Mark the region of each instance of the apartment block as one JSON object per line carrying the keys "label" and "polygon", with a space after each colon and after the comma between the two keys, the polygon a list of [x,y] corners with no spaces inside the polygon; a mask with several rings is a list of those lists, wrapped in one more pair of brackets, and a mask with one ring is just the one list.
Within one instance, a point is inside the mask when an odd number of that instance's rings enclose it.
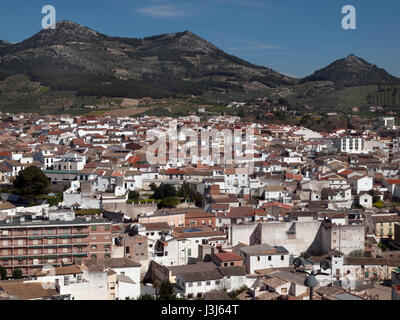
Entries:
{"label": "apartment block", "polygon": [[0,221],[0,265],[6,269],[10,277],[14,270],[18,269],[22,270],[24,276],[29,276],[39,269],[46,265],[51,265],[57,267],[68,265],[77,264],[84,260],[91,259],[103,259],[111,256],[112,245],[111,228],[111,221],[104,219],[76,218],[74,213],[70,211],[58,212],[50,212],[48,218],[31,215],[10,218]]}

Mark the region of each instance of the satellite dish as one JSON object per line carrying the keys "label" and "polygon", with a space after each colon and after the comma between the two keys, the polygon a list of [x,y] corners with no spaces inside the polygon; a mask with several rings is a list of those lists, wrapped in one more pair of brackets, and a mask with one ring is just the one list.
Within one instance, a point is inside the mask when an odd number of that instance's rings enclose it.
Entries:
{"label": "satellite dish", "polygon": [[328,261],[324,260],[326,261],[322,261],[320,264],[321,269],[326,270],[331,268],[331,265]]}
{"label": "satellite dish", "polygon": [[298,267],[304,266],[304,264],[302,260],[303,259],[297,258],[296,257],[293,261],[293,266],[294,264],[295,268],[300,268]]}
{"label": "satellite dish", "polygon": [[305,282],[305,286],[310,287],[308,288],[313,288],[318,286],[319,283],[318,282],[314,275],[310,275],[306,278]]}

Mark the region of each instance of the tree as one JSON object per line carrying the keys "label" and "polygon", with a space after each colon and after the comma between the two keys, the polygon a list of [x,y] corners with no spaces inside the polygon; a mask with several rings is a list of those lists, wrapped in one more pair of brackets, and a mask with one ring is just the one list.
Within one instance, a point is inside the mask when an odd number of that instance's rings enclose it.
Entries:
{"label": "tree", "polygon": [[185,201],[190,198],[191,190],[189,184],[185,182],[180,188],[178,191],[177,195],[181,198],[185,199],[183,200]]}
{"label": "tree", "polygon": [[7,278],[7,271],[4,267],[0,266],[0,280],[6,280]]}
{"label": "tree", "polygon": [[163,199],[169,197],[175,197],[177,193],[175,188],[172,185],[168,184],[162,184],[154,190],[153,198],[156,199]]}
{"label": "tree", "polygon": [[168,198],[164,198],[158,205],[159,209],[164,208],[175,208],[178,204],[179,206],[180,202],[179,198],[175,197],[166,197]]}
{"label": "tree", "polygon": [[43,195],[48,193],[48,188],[50,184],[48,179],[41,169],[35,166],[31,166],[21,171],[20,171],[13,183],[14,190],[13,191],[14,193],[28,197]]}
{"label": "tree", "polygon": [[17,269],[16,268],[13,272],[13,276],[12,274],[13,279],[22,279],[23,274],[22,271],[23,270]]}
{"label": "tree", "polygon": [[204,201],[203,196],[192,188],[190,186],[188,183],[183,183],[177,194],[181,199],[182,197],[184,201],[189,200],[196,203],[194,204],[198,207],[202,207]]}
{"label": "tree", "polygon": [[140,193],[136,191],[129,191],[128,198],[129,200],[133,200],[135,201],[139,200],[140,196]]}
{"label": "tree", "polygon": [[168,280],[161,282],[161,283],[157,289],[157,300],[177,300],[177,297],[173,286]]}
{"label": "tree", "polygon": [[152,192],[153,191],[154,192],[157,188],[157,186],[153,181],[149,186]]}

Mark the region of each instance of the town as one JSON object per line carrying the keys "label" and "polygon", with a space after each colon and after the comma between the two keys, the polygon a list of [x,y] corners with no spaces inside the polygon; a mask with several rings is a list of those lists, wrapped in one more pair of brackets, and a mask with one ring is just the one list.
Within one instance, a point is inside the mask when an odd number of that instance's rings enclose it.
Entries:
{"label": "town", "polygon": [[[340,129],[329,132],[318,132],[304,127],[253,122],[231,115],[212,116],[205,120],[194,114],[178,118],[150,116],[139,117],[3,114],[0,123],[0,298],[15,300],[176,300],[400,300],[400,149],[399,128],[394,117],[381,117],[373,129]],[[171,135],[171,123],[175,124],[175,133]]]}

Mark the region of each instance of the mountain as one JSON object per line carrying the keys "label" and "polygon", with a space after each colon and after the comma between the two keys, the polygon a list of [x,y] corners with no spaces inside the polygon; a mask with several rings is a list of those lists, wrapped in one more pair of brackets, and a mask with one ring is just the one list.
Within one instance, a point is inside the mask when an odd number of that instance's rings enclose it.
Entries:
{"label": "mountain", "polygon": [[90,95],[137,98],[147,96],[158,98],[173,95],[185,95],[189,94],[200,95],[208,91],[227,92],[225,91],[242,92],[253,89],[265,89],[294,84],[296,80],[264,67],[257,66],[226,53],[200,37],[188,31],[170,34],[166,34],[140,39],[107,36],[84,26],[68,21],[62,21],[56,24],[56,29],[43,30],[32,37],[19,43],[0,47],[0,81],[12,75],[21,74],[27,75],[32,81],[38,82],[55,90],[76,90],[78,95]]}
{"label": "mountain", "polygon": [[303,83],[313,81],[330,81],[334,83],[336,87],[351,87],[375,85],[396,85],[400,84],[400,79],[389,74],[386,70],[379,68],[375,65],[373,65],[362,59],[353,55],[349,55],[347,58],[341,59],[334,62],[325,68],[317,71],[314,74],[300,80],[300,82]]}

